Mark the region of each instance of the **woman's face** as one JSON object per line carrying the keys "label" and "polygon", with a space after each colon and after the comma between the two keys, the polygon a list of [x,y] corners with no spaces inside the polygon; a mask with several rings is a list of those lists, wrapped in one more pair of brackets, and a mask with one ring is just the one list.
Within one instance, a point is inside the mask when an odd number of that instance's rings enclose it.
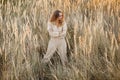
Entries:
{"label": "woman's face", "polygon": [[59,13],[59,16],[57,20],[58,20],[58,21],[63,19],[63,14],[61,13]]}
{"label": "woman's face", "polygon": [[59,13],[59,17],[57,18],[62,19],[63,18],[63,14],[61,13]]}

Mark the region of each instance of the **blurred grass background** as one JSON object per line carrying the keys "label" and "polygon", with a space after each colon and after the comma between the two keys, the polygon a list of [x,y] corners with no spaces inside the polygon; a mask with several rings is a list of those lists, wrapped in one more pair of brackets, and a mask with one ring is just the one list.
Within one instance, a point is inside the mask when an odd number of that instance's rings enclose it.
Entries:
{"label": "blurred grass background", "polygon": [[[120,0],[0,0],[0,80],[120,80],[120,23]],[[46,53],[48,42],[50,38],[47,29],[47,22],[50,17],[51,13],[56,9],[60,9],[64,12],[66,23],[67,21],[68,30],[66,38],[67,46],[67,51],[69,64],[64,72],[58,55],[56,54],[51,58],[51,63],[45,65],[41,65],[40,61],[45,53]]]}

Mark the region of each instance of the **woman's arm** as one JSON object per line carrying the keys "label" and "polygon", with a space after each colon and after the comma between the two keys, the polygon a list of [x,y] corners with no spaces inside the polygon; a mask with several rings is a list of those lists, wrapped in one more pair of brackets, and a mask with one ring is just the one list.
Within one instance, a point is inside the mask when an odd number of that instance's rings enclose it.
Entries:
{"label": "woman's arm", "polygon": [[52,26],[50,22],[48,22],[48,26],[47,29],[49,33],[50,36],[53,37],[58,37],[59,36],[59,32],[55,32],[52,30]]}
{"label": "woman's arm", "polygon": [[66,36],[67,30],[67,24],[65,23],[63,27],[63,29],[59,36],[64,37]]}

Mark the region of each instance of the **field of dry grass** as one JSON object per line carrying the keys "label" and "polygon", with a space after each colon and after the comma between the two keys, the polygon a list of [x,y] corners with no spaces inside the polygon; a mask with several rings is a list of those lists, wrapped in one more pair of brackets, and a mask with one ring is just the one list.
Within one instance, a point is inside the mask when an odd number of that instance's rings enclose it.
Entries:
{"label": "field of dry grass", "polygon": [[[0,0],[0,80],[120,80],[120,0]],[[67,44],[67,50],[68,58],[69,62],[67,68],[63,70],[59,56],[56,54],[53,56],[50,63],[42,65],[40,62],[46,52],[47,48],[48,42],[50,38],[47,31],[47,22],[50,17],[51,13],[56,9],[60,9],[64,11],[65,15],[65,19],[67,23],[68,29],[66,38]]]}

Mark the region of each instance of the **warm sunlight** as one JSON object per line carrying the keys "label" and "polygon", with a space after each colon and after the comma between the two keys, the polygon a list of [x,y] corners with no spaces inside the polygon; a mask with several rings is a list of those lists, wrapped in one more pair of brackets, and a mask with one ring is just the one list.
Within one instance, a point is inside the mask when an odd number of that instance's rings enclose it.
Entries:
{"label": "warm sunlight", "polygon": [[120,80],[120,0],[0,0],[0,80]]}

